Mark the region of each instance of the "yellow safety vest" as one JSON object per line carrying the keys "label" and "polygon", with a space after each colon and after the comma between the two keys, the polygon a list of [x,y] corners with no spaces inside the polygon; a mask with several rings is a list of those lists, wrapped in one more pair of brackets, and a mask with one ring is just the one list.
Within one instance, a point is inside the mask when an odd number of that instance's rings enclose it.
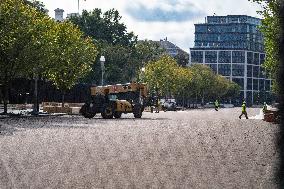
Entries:
{"label": "yellow safety vest", "polygon": [[246,112],[246,105],[244,103],[242,106],[242,112]]}

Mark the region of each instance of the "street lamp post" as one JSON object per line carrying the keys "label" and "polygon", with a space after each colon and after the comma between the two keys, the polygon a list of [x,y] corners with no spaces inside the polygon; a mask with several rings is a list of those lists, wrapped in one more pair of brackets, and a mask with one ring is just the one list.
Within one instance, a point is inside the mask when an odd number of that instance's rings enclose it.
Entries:
{"label": "street lamp post", "polygon": [[105,66],[104,65],[105,61],[105,57],[103,56],[100,57],[101,69],[102,73],[101,84],[103,87],[104,83],[104,78]]}
{"label": "street lamp post", "polygon": [[145,67],[142,67],[141,70],[142,74],[141,72],[142,76],[141,74],[141,80],[140,78],[141,82],[144,82],[145,72]]}

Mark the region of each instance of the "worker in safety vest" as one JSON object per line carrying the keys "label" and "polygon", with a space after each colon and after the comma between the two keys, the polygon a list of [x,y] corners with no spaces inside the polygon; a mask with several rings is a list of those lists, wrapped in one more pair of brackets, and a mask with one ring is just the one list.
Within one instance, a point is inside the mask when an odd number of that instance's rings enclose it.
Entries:
{"label": "worker in safety vest", "polygon": [[246,103],[247,102],[243,101],[242,108],[242,112],[240,116],[239,115],[239,119],[241,119],[242,115],[246,115],[245,116],[247,120],[248,118],[246,110]]}
{"label": "worker in safety vest", "polygon": [[219,103],[217,99],[215,102],[215,110],[218,111],[219,105]]}
{"label": "worker in safety vest", "polygon": [[267,106],[266,102],[264,102],[263,108],[263,112],[264,114],[267,110]]}

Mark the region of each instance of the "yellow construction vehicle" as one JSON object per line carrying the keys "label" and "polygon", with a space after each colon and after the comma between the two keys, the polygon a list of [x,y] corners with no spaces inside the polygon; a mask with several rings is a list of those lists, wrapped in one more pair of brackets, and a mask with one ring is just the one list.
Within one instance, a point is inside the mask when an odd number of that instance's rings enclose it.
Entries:
{"label": "yellow construction vehicle", "polygon": [[91,99],[82,106],[80,112],[84,117],[89,118],[93,118],[97,113],[101,113],[101,115],[104,119],[119,118],[121,117],[122,113],[133,113],[135,118],[141,118],[143,112],[146,105],[147,93],[147,88],[145,84],[133,82],[132,83],[111,85],[91,87]]}

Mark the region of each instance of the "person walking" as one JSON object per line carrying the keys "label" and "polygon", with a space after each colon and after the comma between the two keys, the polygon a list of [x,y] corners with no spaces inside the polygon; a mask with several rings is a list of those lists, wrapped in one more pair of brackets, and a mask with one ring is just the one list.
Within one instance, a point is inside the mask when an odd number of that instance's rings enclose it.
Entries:
{"label": "person walking", "polygon": [[158,96],[156,99],[156,104],[155,105],[156,109],[155,113],[159,113],[160,103]]}
{"label": "person walking", "polygon": [[266,102],[264,102],[263,109],[262,110],[264,114],[267,110],[267,106]]}
{"label": "person walking", "polygon": [[242,108],[242,112],[240,116],[239,115],[239,119],[241,119],[242,115],[246,115],[245,116],[247,120],[248,118],[246,110],[246,103],[247,102],[243,101]]}
{"label": "person walking", "polygon": [[218,111],[219,105],[219,103],[217,99],[215,102],[215,110]]}

